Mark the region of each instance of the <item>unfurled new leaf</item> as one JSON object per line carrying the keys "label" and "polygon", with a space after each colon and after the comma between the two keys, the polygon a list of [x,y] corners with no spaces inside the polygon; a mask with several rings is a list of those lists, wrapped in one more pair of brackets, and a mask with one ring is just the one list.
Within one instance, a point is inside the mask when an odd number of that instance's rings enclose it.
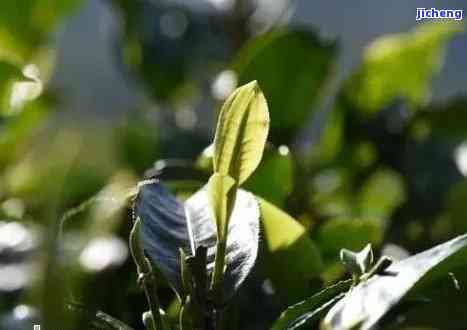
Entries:
{"label": "unfurled new leaf", "polygon": [[446,276],[457,267],[465,266],[467,259],[467,234],[440,245],[391,265],[381,274],[377,274],[356,286],[329,311],[323,323],[322,329],[329,330],[348,330],[356,328],[362,330],[374,329],[384,316],[409,293],[413,293],[427,284],[432,283],[442,276]]}
{"label": "unfurled new leaf", "polygon": [[340,257],[341,261],[345,266],[350,273],[354,274],[359,276],[369,271],[369,270],[373,263],[373,251],[371,247],[371,244],[367,244],[364,249],[357,253],[346,249],[342,249],[340,253]]}
{"label": "unfurled new leaf", "polygon": [[354,252],[347,249],[342,249],[340,252],[340,259],[342,263],[345,267],[347,271],[353,275],[357,275],[358,276],[362,274],[362,272],[357,261],[357,254]]}
{"label": "unfurled new leaf", "polygon": [[269,116],[267,102],[257,82],[252,82],[240,87],[227,99],[222,107],[219,117],[214,142],[214,156],[213,161],[214,171],[222,175],[231,177],[240,185],[249,177],[259,164],[261,160],[269,129]]}

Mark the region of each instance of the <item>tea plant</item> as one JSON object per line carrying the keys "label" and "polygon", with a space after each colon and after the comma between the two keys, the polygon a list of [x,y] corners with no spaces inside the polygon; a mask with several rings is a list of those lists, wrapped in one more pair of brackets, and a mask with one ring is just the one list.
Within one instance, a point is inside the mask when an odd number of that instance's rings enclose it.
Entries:
{"label": "tea plant", "polygon": [[[250,176],[260,162],[264,149],[268,132],[269,118],[266,101],[256,81],[237,89],[225,102],[220,113],[214,142],[213,167],[214,171],[206,185],[182,203],[174,197],[157,177],[139,183],[134,205],[135,222],[130,239],[131,250],[138,270],[139,282],[144,290],[150,309],[142,318],[148,330],[171,329],[170,323],[160,305],[157,293],[157,282],[161,276],[168,281],[180,300],[179,329],[224,329],[224,308],[251,270],[257,256],[260,214],[260,206],[255,196],[239,187]],[[457,267],[466,265],[467,234],[429,250],[395,263],[385,255],[374,263],[374,254],[370,243],[358,254],[343,248],[340,254],[341,261],[352,276],[352,280],[342,281],[285,310],[273,326],[273,330],[310,328],[320,323],[323,330],[371,329],[398,304],[411,296],[423,293],[422,287],[441,279]]]}
{"label": "tea plant", "polygon": [[[465,282],[467,277],[466,206],[467,99],[463,96],[441,101],[431,98],[431,82],[443,65],[443,54],[459,45],[462,22],[435,21],[417,25],[410,31],[378,37],[364,48],[361,60],[345,78],[336,73],[342,49],[350,47],[322,36],[310,27],[256,22],[258,16],[244,4],[258,4],[262,1],[234,0],[231,10],[192,10],[204,1],[98,1],[118,16],[119,31],[104,62],[115,66],[121,80],[149,100],[125,113],[123,124],[115,119],[115,111],[106,112],[103,125],[94,125],[95,117],[85,112],[82,123],[60,111],[68,106],[68,93],[49,81],[52,76],[65,77],[76,109],[98,106],[104,99],[121,100],[111,78],[105,81],[109,89],[96,88],[106,73],[66,65],[52,40],[84,1],[76,0],[0,1],[0,329],[32,329],[35,323],[45,330],[104,329],[220,329],[224,330],[289,329],[379,329],[390,330],[437,329],[464,329],[467,323]],[[213,140],[210,121],[217,116],[215,103],[224,101]],[[84,82],[92,93],[75,93]],[[95,46],[83,50],[92,61]],[[453,36],[458,41],[446,47]]]}

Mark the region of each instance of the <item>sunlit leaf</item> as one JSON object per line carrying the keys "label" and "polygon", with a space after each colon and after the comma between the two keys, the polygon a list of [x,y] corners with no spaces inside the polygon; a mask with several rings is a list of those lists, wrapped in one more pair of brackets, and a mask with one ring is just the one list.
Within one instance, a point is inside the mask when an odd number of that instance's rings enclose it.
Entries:
{"label": "sunlit leaf", "polygon": [[348,95],[363,111],[371,113],[380,110],[397,98],[401,98],[405,100],[413,107],[424,103],[429,96],[429,88],[433,75],[441,69],[444,47],[447,41],[462,30],[462,23],[450,21],[439,21],[417,25],[411,32],[383,36],[372,42],[365,50],[362,64],[355,75],[349,80],[346,86]]}
{"label": "sunlit leaf", "polygon": [[238,185],[242,184],[252,173],[260,163],[268,133],[269,127],[269,115],[266,100],[257,82],[254,81],[239,88],[227,99],[222,107],[219,117],[214,142],[214,156],[213,161],[214,167],[214,171],[224,175],[228,175],[237,181]]}
{"label": "sunlit leaf", "polygon": [[[197,192],[184,203],[179,202],[158,181],[148,181],[141,184],[136,202],[135,213],[142,221],[141,236],[143,247],[151,260],[164,275],[171,285],[179,292],[181,288],[179,248],[183,248],[187,255],[193,255],[196,248],[200,246],[208,247],[208,273],[211,274],[213,267],[216,248],[216,226],[211,214],[206,186]],[[253,195],[242,190],[238,190],[229,225],[226,259],[227,266],[224,278],[225,298],[228,299],[241,284],[252,268],[256,258],[258,246],[259,224],[259,208]]]}
{"label": "sunlit leaf", "polygon": [[344,293],[351,287],[351,280],[347,280],[328,287],[312,296],[302,301],[287,308],[276,321],[271,329],[272,330],[282,330],[305,329],[305,325],[308,328],[321,319],[330,308],[339,300],[344,297]]}
{"label": "sunlit leaf", "polygon": [[398,262],[387,268],[383,274],[373,276],[368,281],[364,281],[354,288],[330,310],[323,323],[323,329],[336,330],[350,330],[357,326],[360,330],[371,329],[376,326],[383,316],[403,298],[412,291],[419,290],[425,286],[461,266],[465,266],[467,259],[467,235],[463,235],[433,248]]}
{"label": "sunlit leaf", "polygon": [[209,204],[212,209],[212,213],[216,222],[217,234],[219,241],[225,241],[227,232],[226,232],[231,214],[236,193],[235,180],[228,176],[224,176],[217,173],[214,173],[211,177],[208,183],[208,192]]}
{"label": "sunlit leaf", "polygon": [[320,41],[313,32],[308,30],[279,30],[262,35],[250,41],[239,53],[233,65],[233,70],[238,73],[238,80],[240,84],[253,80],[258,80],[269,103],[271,116],[271,140],[278,145],[284,143],[289,143],[301,127],[303,127],[309,117],[318,96],[335,62],[335,43]]}
{"label": "sunlit leaf", "polygon": [[304,298],[310,294],[310,281],[318,276],[322,270],[323,265],[320,253],[314,242],[310,239],[306,230],[301,224],[289,215],[273,205],[264,200],[260,199],[261,215],[261,220],[263,231],[263,235],[262,239],[266,248],[265,264],[267,276],[271,279],[278,292],[286,301],[291,302]]}

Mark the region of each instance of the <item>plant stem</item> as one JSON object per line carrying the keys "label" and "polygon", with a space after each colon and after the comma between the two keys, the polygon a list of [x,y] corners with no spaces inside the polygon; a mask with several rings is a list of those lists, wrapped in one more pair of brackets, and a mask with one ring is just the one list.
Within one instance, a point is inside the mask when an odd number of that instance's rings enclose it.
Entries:
{"label": "plant stem", "polygon": [[219,241],[217,244],[214,269],[212,279],[211,285],[211,289],[214,290],[216,298],[222,293],[222,289],[221,291],[220,288],[222,281],[224,270],[225,263],[226,241]]}
{"label": "plant stem", "polygon": [[152,316],[151,322],[149,322],[151,329],[147,330],[159,330],[163,329],[162,321],[159,309],[160,303],[156,292],[157,288],[155,284],[155,281],[152,275],[144,275],[143,282],[143,288]]}
{"label": "plant stem", "polygon": [[225,265],[226,240],[219,240],[217,244],[217,248],[216,252],[214,269],[213,274],[211,286],[211,291],[213,294],[213,300],[215,304],[215,330],[222,330],[223,326],[223,316],[222,309],[218,307],[222,306],[223,298],[223,290],[222,286],[224,269]]}
{"label": "plant stem", "polygon": [[139,235],[140,231],[140,221],[139,217],[135,222],[132,230],[130,234],[130,249],[134,260],[137,266],[138,277],[138,281],[142,286],[145,293],[152,316],[152,321],[149,322],[151,329],[148,330],[160,330],[165,328],[160,311],[160,305],[157,293],[157,287],[150,261],[146,257],[141,247]]}

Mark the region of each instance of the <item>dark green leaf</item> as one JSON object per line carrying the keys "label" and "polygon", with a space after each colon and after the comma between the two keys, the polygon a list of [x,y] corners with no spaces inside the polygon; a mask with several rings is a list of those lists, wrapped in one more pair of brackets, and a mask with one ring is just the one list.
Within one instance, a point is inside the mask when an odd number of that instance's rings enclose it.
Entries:
{"label": "dark green leaf", "polygon": [[343,294],[350,288],[352,281],[348,279],[347,281],[343,281],[331,286],[300,302],[287,308],[275,322],[271,330],[298,329],[306,325],[309,327],[313,324],[310,323],[320,320],[333,304],[343,297]]}

